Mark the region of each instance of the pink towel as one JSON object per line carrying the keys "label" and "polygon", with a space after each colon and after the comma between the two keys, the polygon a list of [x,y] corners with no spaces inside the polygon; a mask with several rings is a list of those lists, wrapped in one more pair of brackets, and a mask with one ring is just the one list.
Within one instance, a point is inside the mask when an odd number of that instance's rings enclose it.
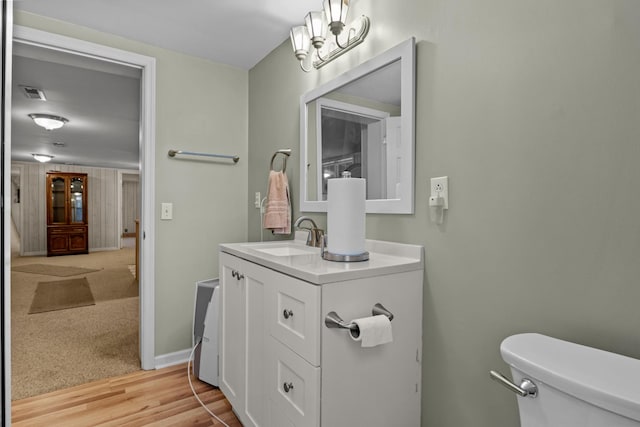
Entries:
{"label": "pink towel", "polygon": [[269,174],[266,206],[263,225],[265,229],[271,229],[274,234],[291,234],[291,210],[290,197],[287,177],[285,173],[281,171],[275,171],[271,170]]}

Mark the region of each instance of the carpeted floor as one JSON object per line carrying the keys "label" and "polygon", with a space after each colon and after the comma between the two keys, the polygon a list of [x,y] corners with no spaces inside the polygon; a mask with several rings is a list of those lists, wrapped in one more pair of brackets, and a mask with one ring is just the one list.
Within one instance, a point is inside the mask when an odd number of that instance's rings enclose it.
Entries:
{"label": "carpeted floor", "polygon": [[49,264],[63,266],[75,266],[98,271],[69,277],[69,279],[86,277],[95,301],[93,305],[32,314],[28,314],[38,282],[61,280],[60,277],[12,271],[12,400],[43,394],[54,390],[140,370],[138,333],[139,327],[139,307],[138,286],[128,267],[134,261],[135,251],[132,247],[120,250],[59,257],[13,257],[12,267],[30,264]]}
{"label": "carpeted floor", "polygon": [[48,264],[42,264],[34,263],[32,264],[17,265],[12,267],[12,271],[17,271],[43,275],[64,277],[75,276],[82,274],[98,271],[93,269],[89,269],[72,266],[63,266]]}

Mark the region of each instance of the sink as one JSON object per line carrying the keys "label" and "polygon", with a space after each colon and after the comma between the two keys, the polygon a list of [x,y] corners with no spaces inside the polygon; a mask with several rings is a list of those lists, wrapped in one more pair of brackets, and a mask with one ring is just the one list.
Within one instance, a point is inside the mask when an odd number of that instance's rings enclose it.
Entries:
{"label": "sink", "polygon": [[244,246],[258,252],[272,256],[283,257],[319,254],[319,248],[312,247],[292,241],[282,241],[284,242],[270,243],[259,243],[243,245]]}

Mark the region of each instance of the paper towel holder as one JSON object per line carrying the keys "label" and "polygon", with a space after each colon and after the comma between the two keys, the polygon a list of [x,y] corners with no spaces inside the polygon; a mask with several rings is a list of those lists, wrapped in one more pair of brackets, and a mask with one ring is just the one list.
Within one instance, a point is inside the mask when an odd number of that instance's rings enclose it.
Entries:
{"label": "paper towel holder", "polygon": [[330,261],[343,262],[356,262],[365,261],[369,260],[369,252],[366,251],[360,254],[350,255],[333,254],[327,251],[326,248],[328,236],[324,234],[321,239],[321,257],[326,260]]}

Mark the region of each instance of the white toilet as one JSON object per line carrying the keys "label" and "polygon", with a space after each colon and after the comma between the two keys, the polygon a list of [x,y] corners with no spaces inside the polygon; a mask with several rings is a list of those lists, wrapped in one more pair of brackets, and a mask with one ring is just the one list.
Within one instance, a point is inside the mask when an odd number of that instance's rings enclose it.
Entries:
{"label": "white toilet", "polygon": [[501,353],[504,361],[510,365],[514,383],[495,371],[490,372],[492,377],[520,395],[518,403],[522,427],[640,427],[640,360],[568,342],[534,333],[510,336],[501,343]]}

